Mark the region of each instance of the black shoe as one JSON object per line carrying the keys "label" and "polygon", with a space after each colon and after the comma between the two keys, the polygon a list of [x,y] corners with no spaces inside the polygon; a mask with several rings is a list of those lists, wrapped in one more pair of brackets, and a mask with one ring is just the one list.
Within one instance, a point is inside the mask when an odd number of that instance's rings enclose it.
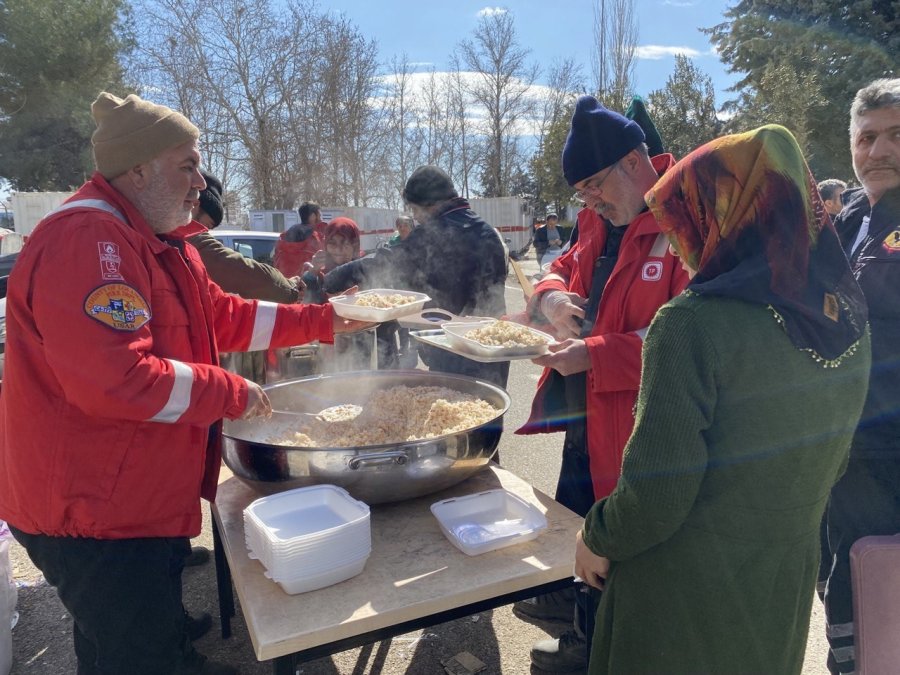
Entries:
{"label": "black shoe", "polygon": [[191,548],[191,553],[184,559],[184,567],[192,567],[201,565],[207,563],[210,558],[210,551],[206,548],[202,546],[196,546]]}
{"label": "black shoe", "polygon": [[212,618],[210,614],[206,612],[202,612],[195,617],[191,615],[184,609],[184,621],[185,631],[191,641],[195,641],[207,633],[210,629],[212,625]]}
{"label": "black shoe", "polygon": [[587,673],[589,656],[587,652],[587,646],[586,639],[579,636],[573,629],[564,633],[557,639],[549,639],[540,641],[533,646],[530,653],[532,666],[541,671],[556,673]]}
{"label": "black shoe", "polygon": [[520,601],[513,604],[513,613],[520,619],[530,623],[535,621],[548,622],[563,622],[571,624],[574,620],[575,606],[575,595],[574,586],[553,592]]}

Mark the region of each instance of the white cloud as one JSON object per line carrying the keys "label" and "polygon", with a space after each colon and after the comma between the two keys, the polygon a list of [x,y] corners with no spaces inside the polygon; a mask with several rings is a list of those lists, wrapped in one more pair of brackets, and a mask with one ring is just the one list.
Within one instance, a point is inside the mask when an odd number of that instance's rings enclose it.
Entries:
{"label": "white cloud", "polygon": [[[446,84],[455,73],[444,71],[413,72],[409,76],[408,103],[424,116],[427,112],[425,95],[432,76],[435,78],[439,87]],[[515,126],[513,130],[514,135],[525,137],[534,137],[538,132],[539,120],[532,118],[523,118]],[[466,110],[466,116],[476,127],[486,122],[487,114],[483,107],[475,104],[470,104]],[[549,97],[552,93],[546,85],[532,84],[527,91],[527,96],[539,102]],[[471,86],[480,81],[481,77],[478,73],[464,70],[461,74],[463,81]],[[385,95],[396,82],[396,75],[390,74],[378,78],[386,89]],[[373,99],[372,103],[376,104],[385,99]]]}
{"label": "white cloud", "polygon": [[655,60],[659,60],[677,55],[684,55],[693,58],[701,55],[700,51],[689,47],[683,46],[645,45],[640,45],[635,50],[635,56],[640,59]]}
{"label": "white cloud", "polygon": [[663,0],[662,4],[665,5],[677,7],[692,7],[698,4],[698,0]]}
{"label": "white cloud", "polygon": [[484,7],[476,13],[478,17],[492,16],[506,13],[509,11],[505,8],[501,7]]}
{"label": "white cloud", "polygon": [[432,62],[411,62],[406,64],[412,68],[427,68],[432,66],[435,64]]}

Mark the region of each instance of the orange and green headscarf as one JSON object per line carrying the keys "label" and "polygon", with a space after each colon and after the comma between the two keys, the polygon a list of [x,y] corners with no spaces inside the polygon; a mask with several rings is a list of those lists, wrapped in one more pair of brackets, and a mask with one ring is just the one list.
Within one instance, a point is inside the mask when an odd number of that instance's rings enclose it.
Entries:
{"label": "orange and green headscarf", "polygon": [[647,204],[680,256],[698,272],[688,288],[697,293],[734,297],[771,306],[781,319],[793,344],[829,360],[836,359],[860,339],[868,315],[862,293],[856,283],[797,142],[788,130],[778,125],[768,125],[749,132],[721,137],[696,149],[672,167],[646,195]]}

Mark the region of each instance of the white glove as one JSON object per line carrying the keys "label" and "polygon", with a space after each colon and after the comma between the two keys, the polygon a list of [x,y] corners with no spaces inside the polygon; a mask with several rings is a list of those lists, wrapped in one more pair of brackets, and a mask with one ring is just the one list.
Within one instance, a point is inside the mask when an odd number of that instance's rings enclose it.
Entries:
{"label": "white glove", "polygon": [[272,413],[272,407],[267,395],[258,384],[250,380],[246,380],[248,387],[248,395],[247,406],[239,419],[248,419],[256,417],[270,417]]}
{"label": "white glove", "polygon": [[588,301],[577,294],[555,290],[543,294],[540,301],[540,308],[541,312],[556,330],[559,339],[579,337],[581,328],[580,322],[584,317],[583,305]]}

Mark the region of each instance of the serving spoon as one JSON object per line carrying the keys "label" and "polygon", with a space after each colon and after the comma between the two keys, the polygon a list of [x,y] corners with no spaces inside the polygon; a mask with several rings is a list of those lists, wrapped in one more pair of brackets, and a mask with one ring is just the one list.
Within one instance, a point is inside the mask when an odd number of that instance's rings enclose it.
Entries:
{"label": "serving spoon", "polygon": [[324,409],[317,413],[313,413],[284,410],[272,410],[273,414],[289,415],[293,416],[308,417],[327,422],[340,421],[349,421],[356,418],[363,410],[362,406],[351,404],[338,404]]}

